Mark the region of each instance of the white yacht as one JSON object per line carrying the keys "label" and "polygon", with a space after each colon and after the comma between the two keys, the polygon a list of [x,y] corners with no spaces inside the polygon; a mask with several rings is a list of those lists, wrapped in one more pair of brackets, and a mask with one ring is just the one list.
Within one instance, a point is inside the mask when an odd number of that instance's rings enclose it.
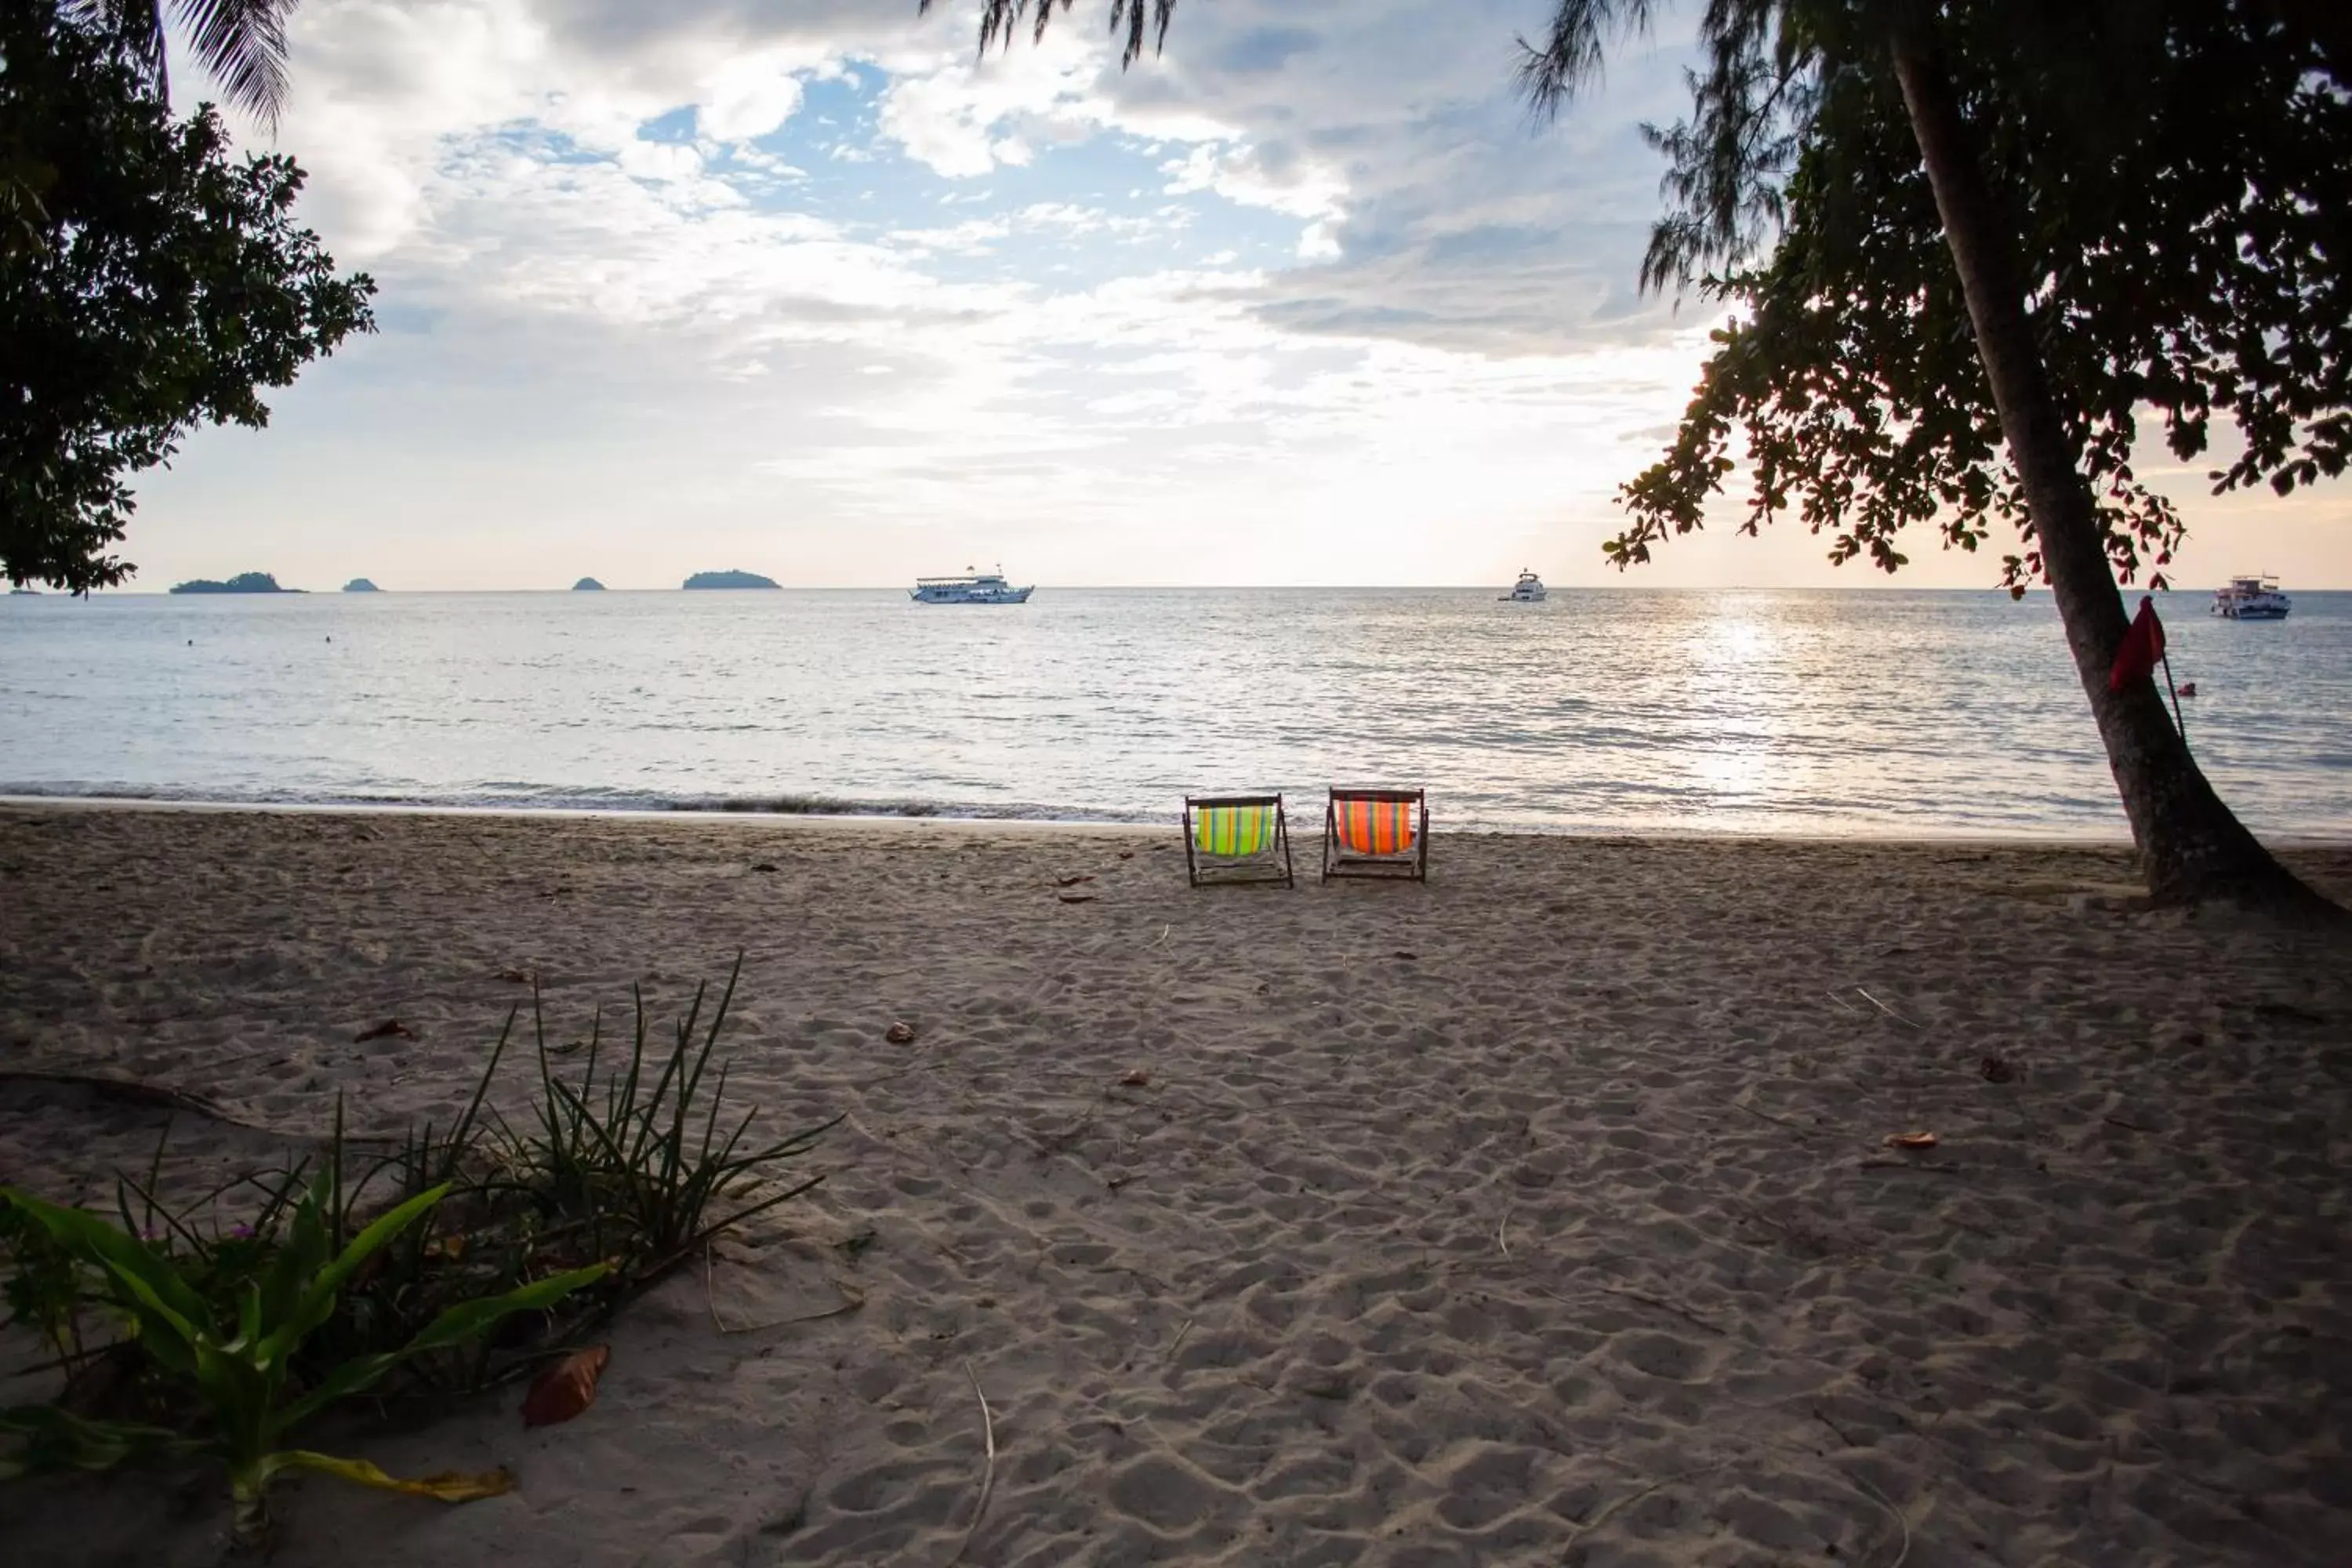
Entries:
{"label": "white yacht", "polygon": [[2265,574],[2233,576],[2226,586],[2217,590],[2210,613],[2223,617],[2239,620],[2284,620],[2291,610],[2292,599],[2279,590],[2277,579]]}
{"label": "white yacht", "polygon": [[969,566],[964,575],[919,578],[909,595],[916,603],[935,604],[1015,605],[1025,603],[1034,586],[1012,587],[1000,571],[979,574]]}
{"label": "white yacht", "polygon": [[1501,596],[1498,602],[1539,603],[1546,599],[1546,588],[1533,571],[1523,570],[1510,593]]}

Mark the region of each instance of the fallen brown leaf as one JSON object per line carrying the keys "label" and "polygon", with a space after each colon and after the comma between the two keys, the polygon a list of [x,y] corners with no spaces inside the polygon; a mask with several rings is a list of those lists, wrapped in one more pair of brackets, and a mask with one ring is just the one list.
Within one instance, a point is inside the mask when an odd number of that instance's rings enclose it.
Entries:
{"label": "fallen brown leaf", "polygon": [[1924,1150],[1937,1147],[1938,1142],[1937,1135],[1932,1131],[1919,1131],[1888,1134],[1883,1142],[1886,1147],[1908,1150]]}
{"label": "fallen brown leaf", "polygon": [[521,1406],[521,1413],[526,1427],[564,1423],[577,1417],[593,1403],[601,1373],[610,1360],[609,1345],[600,1344],[573,1352],[550,1368],[534,1382]]}
{"label": "fallen brown leaf", "polygon": [[391,1018],[362,1031],[354,1037],[356,1043],[394,1037],[415,1038],[414,1033],[397,1018]]}
{"label": "fallen brown leaf", "polygon": [[886,1030],[885,1040],[894,1044],[906,1044],[913,1041],[917,1034],[916,1026],[902,1020],[892,1022]]}

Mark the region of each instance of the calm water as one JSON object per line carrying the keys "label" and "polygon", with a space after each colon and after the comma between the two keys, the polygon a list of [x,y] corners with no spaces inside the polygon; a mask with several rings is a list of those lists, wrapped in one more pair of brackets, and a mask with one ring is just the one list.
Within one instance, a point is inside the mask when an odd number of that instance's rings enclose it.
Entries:
{"label": "calm water", "polygon": [[[1501,827],[1865,833],[2122,834],[2124,823],[2046,596],[2014,604],[1997,593],[1569,590],[1535,607],[1496,603],[1493,590],[1045,590],[1023,608],[915,607],[898,593],[654,593],[0,599],[0,794],[138,795],[184,799],[622,807],[698,806],[1164,819],[1185,791],[1391,781],[1426,784],[1441,822]],[[2277,835],[2352,835],[2352,594],[2301,594],[2284,625],[2218,623],[2185,592],[2167,605],[2177,675],[2201,689],[2187,708],[2190,740],[2226,795],[2256,827]]]}

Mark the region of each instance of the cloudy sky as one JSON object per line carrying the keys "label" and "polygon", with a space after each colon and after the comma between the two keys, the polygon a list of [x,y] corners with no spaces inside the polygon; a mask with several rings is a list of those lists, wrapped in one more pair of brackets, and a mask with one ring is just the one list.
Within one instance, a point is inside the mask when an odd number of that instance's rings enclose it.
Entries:
{"label": "cloudy sky", "polygon": [[[946,4],[919,24],[908,0],[303,0],[293,29],[294,101],[275,139],[312,174],[304,210],[341,261],[378,279],[380,326],[278,395],[268,431],[202,431],[169,471],[145,479],[129,547],[142,587],[255,568],[313,588],[364,574],[391,589],[541,587],[593,574],[613,586],[672,586],[690,570],[740,565],[794,585],[880,584],[978,563],[1046,584],[1490,583],[1531,565],[1554,583],[1618,582],[1597,547],[1618,525],[1611,493],[1651,458],[1694,383],[1710,319],[1633,288],[1661,170],[1635,127],[1681,110],[1683,43],[1671,30],[1620,54],[1603,89],[1539,132],[1508,89],[1514,35],[1539,25],[1546,0],[1190,0],[1163,57],[1122,74],[1093,0],[1035,47],[976,62],[973,6]],[[2352,486],[2291,502],[2207,500],[2195,475],[2171,475],[2197,530],[2183,580],[2267,568],[2302,586],[2352,585]],[[1759,543],[1721,531],[1675,544],[1633,580],[1664,584],[1881,584],[1866,568],[1829,568],[1821,542],[1789,525]],[[1997,560],[1942,555],[1923,539],[1906,584],[1987,586]]]}

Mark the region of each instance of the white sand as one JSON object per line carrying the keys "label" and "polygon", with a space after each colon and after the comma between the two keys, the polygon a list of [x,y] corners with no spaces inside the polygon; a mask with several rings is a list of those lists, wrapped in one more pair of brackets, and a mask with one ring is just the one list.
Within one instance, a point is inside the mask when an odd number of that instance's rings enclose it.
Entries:
{"label": "white sand", "polygon": [[[513,1465],[516,1494],[455,1509],[307,1480],[284,1494],[282,1564],[1010,1563],[2274,1564],[2352,1563],[2352,1252],[2346,1233],[2352,957],[2339,942],[2105,907],[2129,870],[2113,850],[1440,837],[1430,883],[1188,891],[1174,833],[817,829],[806,824],[0,809],[0,1067],[108,1072],[205,1093],[265,1133],[180,1118],[174,1181],[320,1131],[339,1089],[369,1129],[453,1111],[531,969],[563,1038],[643,982],[664,1021],[745,948],[730,1084],[777,1131],[846,1111],[820,1154],[828,1184],[623,1317],[598,1405],[572,1425],[525,1432],[509,1394],[416,1430],[322,1433],[397,1472]],[[0,1563],[210,1563],[226,1514],[213,1490],[132,1479],[52,1481],[0,1494]],[[0,1178],[84,1200],[149,1153],[161,1112],[0,1080]],[[994,1489],[975,1531],[983,1434],[973,1377],[994,1415]],[[2352,851],[2309,850],[2297,864],[2347,894]],[[782,1329],[718,1331],[835,1306],[850,1290],[862,1310]],[[357,1031],[394,1016],[419,1037],[354,1045]],[[1936,1130],[1933,1153],[1895,1154],[1885,1133]],[[1059,902],[1055,878],[1083,873],[1094,903]],[[501,1099],[530,1102],[520,1062]]]}

